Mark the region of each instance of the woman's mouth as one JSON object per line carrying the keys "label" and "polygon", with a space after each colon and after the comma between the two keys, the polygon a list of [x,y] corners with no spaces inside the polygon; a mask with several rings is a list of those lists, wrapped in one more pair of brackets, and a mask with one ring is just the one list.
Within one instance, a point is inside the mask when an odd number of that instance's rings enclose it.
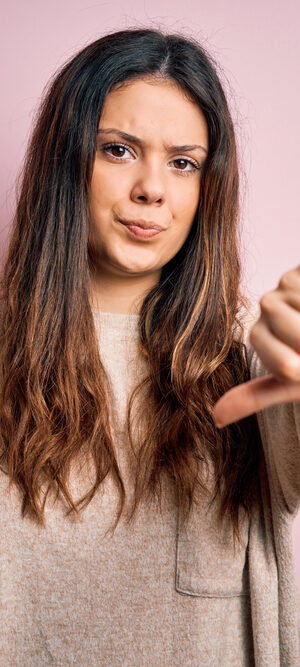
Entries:
{"label": "woman's mouth", "polygon": [[151,228],[152,227],[144,228],[143,228],[137,225],[120,221],[119,222],[128,229],[129,233],[139,238],[144,239],[150,238],[158,234],[162,231],[161,229]]}

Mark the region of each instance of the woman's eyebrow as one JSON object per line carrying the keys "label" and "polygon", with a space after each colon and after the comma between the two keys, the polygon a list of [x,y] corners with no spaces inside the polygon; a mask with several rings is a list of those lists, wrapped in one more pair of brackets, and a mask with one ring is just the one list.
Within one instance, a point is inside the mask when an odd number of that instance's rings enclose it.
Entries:
{"label": "woman's eyebrow", "polygon": [[[99,128],[96,134],[106,134],[113,133],[118,135],[122,138],[127,141],[135,142],[137,144],[142,147],[146,144],[139,138],[135,136],[119,130],[115,128],[104,128],[106,129]],[[165,149],[169,152],[185,152],[194,150],[199,149],[207,155],[207,150],[203,146],[199,145],[183,145],[179,146],[173,145],[168,146],[164,145]]]}

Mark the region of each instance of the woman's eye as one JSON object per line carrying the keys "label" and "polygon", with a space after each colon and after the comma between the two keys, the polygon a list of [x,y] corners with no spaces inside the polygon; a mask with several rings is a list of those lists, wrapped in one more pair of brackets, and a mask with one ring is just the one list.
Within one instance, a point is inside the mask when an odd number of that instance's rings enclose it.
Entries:
{"label": "woman's eye", "polygon": [[124,152],[127,151],[129,152],[128,148],[120,144],[112,143],[114,144],[109,144],[102,147],[103,152],[107,153],[111,155],[116,158],[120,158],[124,157]]}
{"label": "woman's eye", "polygon": [[[179,169],[176,167],[179,171],[188,172],[196,170],[200,168],[198,164],[184,158],[178,158],[174,160],[173,161],[174,165],[176,163],[180,164]],[[190,168],[189,169],[181,168],[187,165],[189,165]]]}
{"label": "woman's eye", "polygon": [[[120,161],[126,156],[126,152],[132,155],[130,149],[126,146],[122,144],[115,143],[111,143],[105,145],[101,147],[102,152],[109,155],[110,157]],[[175,170],[184,174],[188,174],[200,169],[200,166],[195,162],[191,160],[184,158],[175,158],[172,162],[175,166]]]}

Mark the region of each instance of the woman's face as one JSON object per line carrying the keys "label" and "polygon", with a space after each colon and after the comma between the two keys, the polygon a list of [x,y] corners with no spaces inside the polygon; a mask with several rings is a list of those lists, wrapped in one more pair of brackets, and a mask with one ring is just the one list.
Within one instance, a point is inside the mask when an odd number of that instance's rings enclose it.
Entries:
{"label": "woman's face", "polygon": [[[208,131],[204,115],[196,104],[187,99],[181,89],[171,82],[146,81],[139,79],[109,93],[105,101],[98,129],[97,146],[91,182],[90,198],[89,241],[99,271],[116,275],[141,275],[152,274],[159,280],[162,267],[178,252],[189,234],[198,205],[201,171],[208,149]],[[161,229],[155,233],[123,223],[138,223],[146,227],[156,226]]]}

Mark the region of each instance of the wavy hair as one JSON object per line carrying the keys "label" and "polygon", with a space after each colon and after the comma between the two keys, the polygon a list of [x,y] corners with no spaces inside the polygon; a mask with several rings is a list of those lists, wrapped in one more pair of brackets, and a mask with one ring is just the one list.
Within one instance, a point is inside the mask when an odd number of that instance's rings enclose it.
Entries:
{"label": "wavy hair", "polygon": [[[0,442],[1,464],[22,493],[22,511],[43,525],[46,496],[51,489],[65,500],[67,511],[77,513],[88,504],[108,474],[112,476],[119,490],[118,522],[125,508],[126,491],[118,464],[109,413],[109,385],[101,358],[89,296],[91,260],[89,249],[89,193],[99,119],[107,94],[116,87],[136,78],[159,77],[175,82],[202,109],[209,129],[209,152],[202,171],[199,205],[188,237],[179,252],[163,268],[160,281],[145,297],[139,317],[140,348],[148,362],[149,374],[132,395],[127,414],[128,435],[135,454],[135,489],[130,521],[142,499],[161,498],[161,477],[168,479],[181,514],[186,521],[193,503],[206,488],[203,472],[210,460],[214,470],[214,497],[220,500],[219,521],[229,515],[235,536],[239,537],[239,509],[241,505],[249,515],[257,499],[256,484],[260,447],[256,418],[248,418],[218,431],[211,414],[216,400],[233,385],[250,379],[239,312],[247,303],[240,291],[240,263],[238,246],[239,184],[237,152],[233,124],[215,61],[195,40],[176,34],[167,34],[155,29],[129,29],[105,35],[75,54],[50,80],[37,113],[22,168],[12,232],[1,280],[0,367]],[[96,479],[88,492],[75,504],[69,489],[68,476],[73,458],[84,452],[92,457]],[[141,412],[151,404],[151,418],[137,443],[132,432],[132,399],[139,391]],[[42,484],[47,490],[43,497]]]}

